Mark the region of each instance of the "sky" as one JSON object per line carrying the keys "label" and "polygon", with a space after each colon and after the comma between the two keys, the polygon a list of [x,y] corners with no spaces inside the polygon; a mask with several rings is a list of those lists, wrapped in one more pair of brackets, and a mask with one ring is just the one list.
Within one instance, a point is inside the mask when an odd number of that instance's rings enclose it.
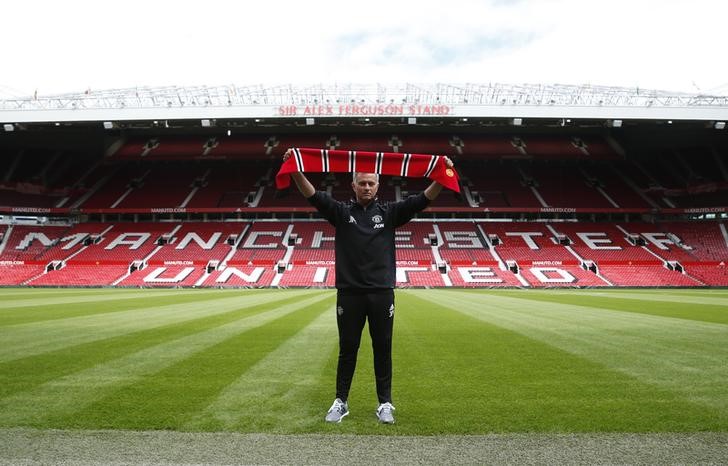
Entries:
{"label": "sky", "polygon": [[0,98],[6,98],[138,87],[222,85],[255,86],[334,84],[473,83],[598,85],[728,95],[728,65],[725,34],[728,2],[722,0],[618,0],[604,1],[582,0],[369,0],[353,2],[343,0],[255,1],[201,0],[126,0],[117,2],[74,0],[29,0],[4,3],[0,25]]}

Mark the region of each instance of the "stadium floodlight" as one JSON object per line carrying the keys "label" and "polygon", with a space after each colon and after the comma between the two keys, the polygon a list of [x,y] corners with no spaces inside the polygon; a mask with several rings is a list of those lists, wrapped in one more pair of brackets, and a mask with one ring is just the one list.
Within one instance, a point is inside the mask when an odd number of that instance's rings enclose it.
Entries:
{"label": "stadium floodlight", "polygon": [[113,122],[108,121],[104,121],[103,124],[104,129],[111,130],[109,129],[113,129],[114,125]]}
{"label": "stadium floodlight", "polygon": [[612,120],[612,127],[618,128],[622,126],[622,120],[616,119],[614,120]]}
{"label": "stadium floodlight", "polygon": [[417,118],[415,117],[408,117],[408,124],[412,125],[416,125],[417,123]]}
{"label": "stadium floodlight", "polygon": [[13,124],[4,124],[3,127],[6,132],[11,132],[15,130],[15,128]]}
{"label": "stadium floodlight", "polygon": [[305,124],[310,126],[315,124],[315,119],[310,117],[308,117],[305,122],[307,123]]}
{"label": "stadium floodlight", "polygon": [[725,121],[716,121],[714,124],[714,128],[718,130],[720,130],[725,129],[726,123]]}
{"label": "stadium floodlight", "polygon": [[513,118],[512,123],[513,126],[521,126],[523,122],[523,119],[521,118]]}

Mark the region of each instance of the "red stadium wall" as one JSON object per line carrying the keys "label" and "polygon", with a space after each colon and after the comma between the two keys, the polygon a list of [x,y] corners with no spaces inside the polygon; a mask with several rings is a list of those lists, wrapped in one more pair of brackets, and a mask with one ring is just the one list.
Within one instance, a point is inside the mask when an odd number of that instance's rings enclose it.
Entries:
{"label": "red stadium wall", "polygon": [[[397,285],[402,287],[584,287],[637,286],[728,286],[728,231],[722,222],[676,222],[661,224],[631,223],[451,221],[412,221],[397,231]],[[0,285],[53,286],[244,287],[329,287],[334,285],[333,228],[324,221],[244,221],[221,222],[82,224],[71,227],[16,226],[4,228],[0,268]]]}

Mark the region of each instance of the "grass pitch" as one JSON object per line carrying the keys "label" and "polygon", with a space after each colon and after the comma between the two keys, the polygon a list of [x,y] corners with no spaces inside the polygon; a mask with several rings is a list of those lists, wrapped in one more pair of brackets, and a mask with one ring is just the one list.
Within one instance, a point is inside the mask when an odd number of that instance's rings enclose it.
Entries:
{"label": "grass pitch", "polygon": [[594,463],[725,463],[728,449],[728,290],[401,290],[396,293],[394,356],[394,391],[397,425],[378,426],[374,414],[376,404],[370,347],[366,329],[350,399],[351,414],[339,425],[327,425],[322,419],[333,398],[337,348],[334,291],[300,290],[260,290],[0,289],[0,464],[73,464],[388,463],[477,464]]}
{"label": "grass pitch", "polygon": [[601,433],[728,432],[728,290],[565,290],[551,291],[399,290],[396,295],[393,390],[397,421],[394,426],[378,426],[374,414],[376,405],[370,344],[365,330],[350,399],[351,413],[341,425],[326,425],[322,419],[333,398],[337,348],[334,308],[336,292],[315,290],[62,290],[0,289],[0,428],[160,430],[283,434],[470,435],[501,433]]}
{"label": "grass pitch", "polygon": [[334,396],[337,344],[333,291],[297,290],[148,290],[114,289],[81,290],[1,289],[0,294],[0,464],[95,463],[362,463],[724,463],[728,452],[728,290],[399,290],[396,295],[394,367],[395,426],[379,426],[373,414],[376,404],[370,347],[366,329],[349,400],[351,413],[341,425],[327,425],[322,419]]}

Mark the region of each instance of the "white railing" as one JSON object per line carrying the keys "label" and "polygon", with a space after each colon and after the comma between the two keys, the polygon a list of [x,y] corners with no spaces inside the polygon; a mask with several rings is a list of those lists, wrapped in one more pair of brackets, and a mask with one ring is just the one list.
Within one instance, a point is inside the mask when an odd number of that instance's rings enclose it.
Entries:
{"label": "white railing", "polygon": [[249,106],[339,104],[347,103],[388,104],[393,103],[459,105],[501,105],[533,107],[546,106],[596,107],[656,107],[728,108],[728,95],[708,95],[628,88],[585,85],[546,85],[534,84],[514,85],[493,83],[489,84],[409,84],[393,85],[371,84],[319,85],[244,86],[150,87],[104,90],[88,90],[82,93],[47,96],[35,95],[22,98],[15,97],[0,100],[0,110],[60,110],[93,109],[222,107]]}

